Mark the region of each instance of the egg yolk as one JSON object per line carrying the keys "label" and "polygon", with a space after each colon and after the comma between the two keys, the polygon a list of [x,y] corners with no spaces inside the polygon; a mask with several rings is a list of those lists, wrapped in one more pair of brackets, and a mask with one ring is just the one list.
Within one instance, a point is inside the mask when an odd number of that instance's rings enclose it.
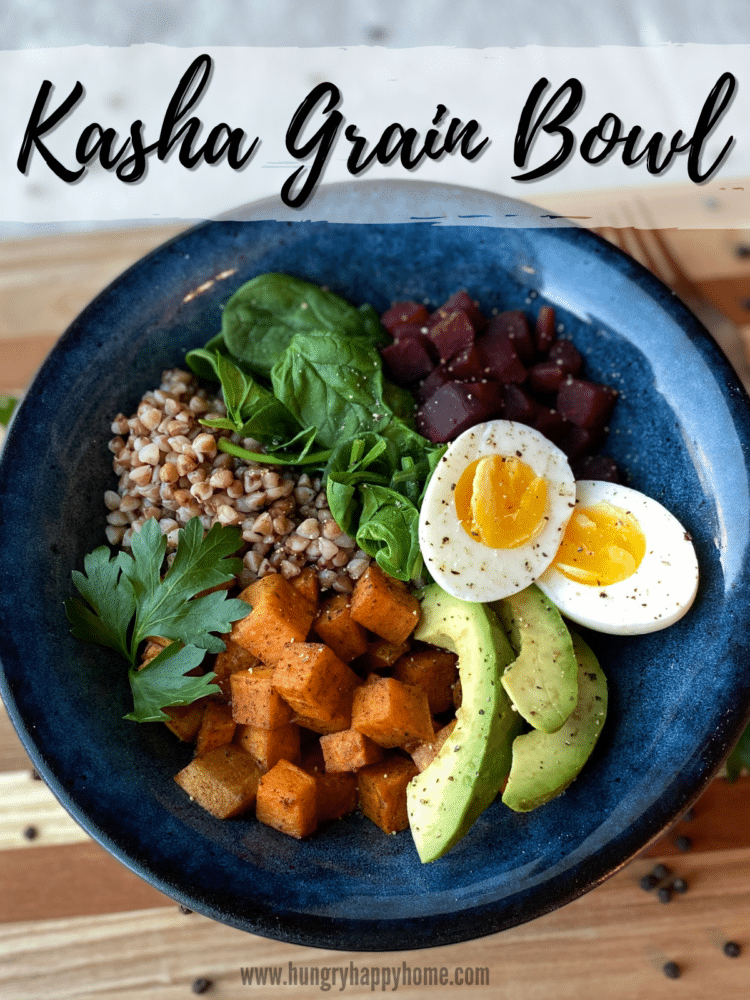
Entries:
{"label": "egg yolk", "polygon": [[456,511],[462,527],[476,540],[489,547],[499,549],[517,548],[534,538],[546,523],[547,489],[545,480],[535,474],[527,464],[513,456],[489,455],[474,461],[465,468],[458,481],[454,494]]}
{"label": "egg yolk", "polygon": [[604,502],[592,506],[577,509],[570,520],[553,563],[557,570],[571,580],[593,586],[604,586],[620,582],[633,575],[642,560],[646,550],[646,539],[636,518],[625,510],[608,503]]}

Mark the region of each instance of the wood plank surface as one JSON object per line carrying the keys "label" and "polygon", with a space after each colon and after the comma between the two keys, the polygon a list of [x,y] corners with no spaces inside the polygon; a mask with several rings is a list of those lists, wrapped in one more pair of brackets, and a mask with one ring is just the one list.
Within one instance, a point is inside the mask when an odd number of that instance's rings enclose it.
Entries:
{"label": "wood plank surface", "polygon": [[[207,997],[288,996],[304,1000],[328,991],[319,982],[333,967],[351,970],[346,985],[338,978],[329,991],[355,997],[387,990],[412,999],[436,992],[443,996],[484,996],[505,1000],[655,1000],[678,996],[684,1000],[750,1000],[750,776],[732,785],[716,779],[696,805],[692,820],[682,822],[615,876],[574,903],[530,923],[477,941],[418,952],[371,954],[326,952],[270,941],[223,926],[197,914],[186,914],[95,844],[60,807],[42,782],[34,780],[28,758],[0,705],[0,997],[4,1000],[86,1000],[169,1000],[190,996],[195,979],[210,979]],[[131,262],[176,233],[179,225],[0,242],[0,393],[23,391],[51,345],[84,305]],[[740,249],[740,231],[727,229],[704,238],[696,228],[703,224],[696,209],[693,235],[670,229],[670,244],[696,288],[715,287],[717,308],[732,311],[750,286],[750,264]],[[639,880],[661,861],[687,882],[687,891],[665,904],[639,887]],[[434,986],[393,981],[404,962],[410,971],[445,967],[450,983]],[[280,969],[280,984],[243,983],[241,969]],[[488,982],[457,985],[455,969],[487,970]],[[681,977],[673,982],[661,970],[667,960],[680,964]],[[727,939],[739,942],[741,955],[729,959],[721,949]],[[679,191],[665,201],[665,225],[675,212]],[[750,324],[737,334],[740,349],[750,342]],[[364,979],[371,968],[382,978],[374,990]],[[677,838],[689,836],[691,850],[679,851]],[[298,985],[289,984],[289,962],[297,971]],[[386,967],[392,977],[383,988]]]}

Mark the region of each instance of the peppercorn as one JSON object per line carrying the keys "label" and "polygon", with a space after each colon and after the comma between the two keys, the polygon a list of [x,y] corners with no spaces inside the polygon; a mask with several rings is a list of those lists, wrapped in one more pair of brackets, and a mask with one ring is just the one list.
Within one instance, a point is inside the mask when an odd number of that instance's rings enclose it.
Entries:
{"label": "peppercorn", "polygon": [[180,904],[178,908],[180,913],[185,914],[191,914],[193,911],[187,907],[181,904]]}
{"label": "peppercorn", "polygon": [[669,961],[663,965],[662,970],[666,977],[672,979],[676,979],[680,977],[681,971],[677,963],[673,961]]}
{"label": "peppercorn", "polygon": [[651,891],[659,884],[659,880],[652,872],[643,876],[640,880],[640,887],[645,891]]}
{"label": "peppercorn", "polygon": [[30,825],[25,828],[23,832],[23,836],[28,840],[32,840],[36,838],[38,834],[38,829],[34,826]]}
{"label": "peppercorn", "polygon": [[212,985],[211,981],[205,978],[197,978],[192,985],[192,992],[195,994],[204,994]]}
{"label": "peppercorn", "polygon": [[690,850],[692,846],[692,842],[690,838],[684,835],[682,835],[676,838],[676,846],[681,852],[685,852]]}
{"label": "peppercorn", "polygon": [[732,958],[738,957],[741,952],[741,947],[736,941],[727,941],[723,947],[723,951],[726,956]]}
{"label": "peppercorn", "polygon": [[669,903],[672,898],[672,892],[670,887],[666,886],[662,886],[658,891],[657,895],[660,902],[665,903]]}
{"label": "peppercorn", "polygon": [[672,881],[670,886],[673,892],[682,893],[686,892],[688,887],[686,881],[682,878],[677,877]]}
{"label": "peppercorn", "polygon": [[671,870],[664,864],[660,863],[655,866],[652,871],[652,874],[659,880],[666,878],[672,874]]}

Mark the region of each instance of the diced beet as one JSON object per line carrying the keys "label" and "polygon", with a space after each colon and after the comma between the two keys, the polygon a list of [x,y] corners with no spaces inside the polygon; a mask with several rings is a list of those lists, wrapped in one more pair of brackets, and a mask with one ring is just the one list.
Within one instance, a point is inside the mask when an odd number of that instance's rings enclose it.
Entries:
{"label": "diced beet", "polygon": [[473,327],[477,332],[483,330],[487,324],[487,319],[481,312],[477,304],[471,297],[466,290],[460,290],[454,294],[433,313],[427,321],[429,326],[433,326],[455,312],[462,312],[466,314]]}
{"label": "diced beet", "polygon": [[500,313],[490,318],[486,332],[506,337],[512,342],[521,361],[526,365],[532,364],[535,359],[535,346],[527,318],[524,312],[520,310],[513,310]]}
{"label": "diced beet", "polygon": [[430,329],[430,335],[438,348],[441,360],[445,362],[474,342],[474,328],[466,314],[461,312],[454,312],[442,319],[435,326]]}
{"label": "diced beet", "polygon": [[399,384],[405,385],[425,377],[431,373],[435,365],[434,353],[434,345],[426,335],[420,333],[401,337],[382,349],[381,354],[384,363],[392,379]]}
{"label": "diced beet", "polygon": [[478,337],[476,343],[482,359],[482,369],[485,376],[503,383],[510,383],[519,384],[525,382],[527,377],[527,371],[519,357],[515,341],[510,339],[506,334],[500,331],[489,328]]}
{"label": "diced beet", "polygon": [[453,380],[478,380],[484,377],[482,359],[475,344],[472,344],[455,355],[445,364],[446,372]]}
{"label": "diced beet", "polygon": [[395,302],[381,317],[381,323],[390,333],[393,329],[397,324],[410,323],[421,325],[426,325],[429,315],[427,308],[422,304],[413,301]]}
{"label": "diced beet", "polygon": [[434,443],[444,443],[454,439],[465,430],[496,415],[499,410],[496,386],[485,383],[448,382],[436,391],[416,412],[416,426],[420,433]]}
{"label": "diced beet", "polygon": [[602,446],[605,436],[604,428],[595,428],[591,429],[579,427],[574,425],[568,425],[559,445],[570,461],[574,462],[586,455],[590,455]]}
{"label": "diced beet", "polygon": [[425,334],[427,329],[424,324],[412,323],[399,323],[394,326],[390,332],[395,340],[401,337],[401,336],[413,334]]}
{"label": "diced beet", "polygon": [[619,468],[611,457],[604,455],[587,455],[572,465],[572,470],[577,480],[585,479],[598,480],[622,485],[623,481]]}
{"label": "diced beet", "polygon": [[538,362],[529,369],[529,385],[534,392],[545,394],[553,394],[558,391],[565,376],[561,366],[550,360],[546,359]]}
{"label": "diced beet", "polygon": [[540,404],[539,410],[533,422],[533,427],[555,444],[559,444],[562,440],[568,427],[567,423],[557,410]]}
{"label": "diced beet", "polygon": [[503,385],[503,406],[505,419],[529,425],[533,424],[539,414],[540,404],[535,400],[522,387],[515,385]]}
{"label": "diced beet", "polygon": [[617,397],[617,392],[611,387],[568,376],[561,384],[557,397],[557,408],[564,418],[579,427],[589,429],[602,428],[607,424]]}
{"label": "diced beet", "polygon": [[561,369],[563,374],[576,376],[581,371],[583,364],[582,356],[570,340],[564,339],[559,339],[551,346],[548,356],[548,361],[554,361]]}
{"label": "diced beet", "polygon": [[549,306],[542,306],[539,311],[536,322],[535,329],[535,346],[540,355],[547,355],[556,338],[555,319],[555,315],[553,307]]}
{"label": "diced beet", "polygon": [[416,388],[415,394],[419,403],[423,403],[427,401],[435,391],[443,386],[446,382],[453,381],[443,365],[438,365],[433,370]]}

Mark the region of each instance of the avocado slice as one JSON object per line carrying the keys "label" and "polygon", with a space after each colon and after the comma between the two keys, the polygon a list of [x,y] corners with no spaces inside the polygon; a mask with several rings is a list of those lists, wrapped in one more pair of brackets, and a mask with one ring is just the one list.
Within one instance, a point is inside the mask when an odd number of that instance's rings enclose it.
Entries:
{"label": "avocado slice", "polygon": [[432,763],[407,786],[407,807],[411,831],[422,863],[432,861],[443,855],[463,837],[483,810],[495,799],[510,769],[512,743],[522,724],[517,712],[513,711],[500,681],[503,669],[513,660],[513,651],[494,612],[484,605],[462,601],[449,595],[434,583],[426,588],[415,638],[454,652],[458,655],[458,668],[462,691],[462,705],[456,712],[457,725]]}
{"label": "avocado slice", "polygon": [[502,684],[519,713],[534,728],[549,733],[559,730],[575,707],[578,699],[578,670],[569,632],[558,610],[536,585],[532,584],[523,590],[490,605],[497,613],[507,633],[516,657],[502,675]]}
{"label": "avocado slice", "polygon": [[576,778],[589,757],[603,728],[607,710],[607,682],[593,652],[579,635],[571,632],[578,673],[578,704],[563,726],[555,733],[546,733],[536,730],[518,736],[513,742],[511,771],[501,800],[516,812],[526,812],[546,803],[559,794]]}

